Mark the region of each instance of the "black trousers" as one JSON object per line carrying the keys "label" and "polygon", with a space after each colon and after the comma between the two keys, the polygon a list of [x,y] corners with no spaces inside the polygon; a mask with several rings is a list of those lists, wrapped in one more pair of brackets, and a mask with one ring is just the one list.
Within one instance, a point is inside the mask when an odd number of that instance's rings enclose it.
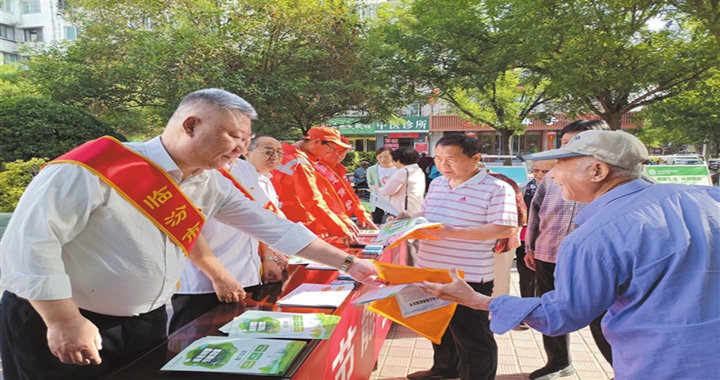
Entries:
{"label": "black trousers", "polygon": [[[498,361],[498,349],[494,336],[489,327],[488,311],[475,310],[464,306],[458,305],[447,330],[443,336],[440,345],[433,344],[434,356],[434,363],[431,370],[436,373],[446,375],[455,375],[460,374],[461,380],[490,380],[495,378]],[[488,296],[492,295],[493,282],[486,283],[468,283],[475,291]]]}
{"label": "black trousers", "polygon": [[[571,362],[569,351],[569,335],[552,336],[543,335],[543,343],[547,356],[547,366],[553,368],[563,368],[569,365]],[[540,296],[555,289],[554,280],[554,272],[556,265],[555,263],[547,262],[535,259],[537,286],[538,295]]]}
{"label": "black trousers", "polygon": [[[548,366],[559,368],[569,365],[571,361],[569,354],[569,336],[565,335],[553,337],[543,335],[543,341],[545,350],[548,357]],[[554,284],[554,273],[556,264],[535,259],[536,266],[537,286],[539,295],[541,295],[555,289]],[[601,320],[607,312],[604,312],[592,321],[589,326],[594,340],[603,357],[612,365],[612,352],[611,347],[603,335],[601,328]]]}
{"label": "black trousers", "polygon": [[607,312],[606,310],[598,317],[591,322],[589,326],[594,340],[597,346],[601,353],[608,363],[612,366],[612,351],[611,346],[604,336],[601,327],[601,321]]}
{"label": "black trousers", "polygon": [[525,243],[522,242],[521,246],[516,249],[516,266],[519,277],[519,286],[521,297],[525,298],[536,297],[537,288],[536,285],[536,276],[535,272],[526,266],[524,259],[526,253],[525,248]]}
{"label": "black trousers", "polygon": [[168,328],[168,334],[171,334],[202,315],[213,308],[221,304],[215,293],[209,293],[205,294],[176,294],[172,296],[171,300],[173,312]]}
{"label": "black trousers", "polygon": [[63,363],[49,351],[47,337],[47,328],[43,320],[27,300],[18,297],[13,293],[5,291],[0,302],[0,328],[2,332],[0,342],[4,379],[9,380],[21,380],[66,379],[71,380],[96,379],[108,374],[107,372],[127,362],[133,357],[155,346],[166,338],[165,327],[167,323],[167,314],[164,306],[148,313],[133,317],[116,317],[80,310],[81,314],[98,327],[102,338],[101,364],[83,366]]}

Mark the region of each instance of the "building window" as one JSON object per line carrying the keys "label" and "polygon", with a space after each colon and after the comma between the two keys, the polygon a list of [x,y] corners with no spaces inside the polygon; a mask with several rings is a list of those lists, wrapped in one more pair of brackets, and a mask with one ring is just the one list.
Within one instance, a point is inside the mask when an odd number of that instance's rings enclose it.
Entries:
{"label": "building window", "polygon": [[22,14],[27,14],[40,13],[40,1],[38,0],[33,0],[31,1],[22,1]]}
{"label": "building window", "polygon": [[65,38],[68,40],[73,40],[77,39],[78,33],[78,28],[72,27],[65,27]]}
{"label": "building window", "polygon": [[15,29],[11,26],[2,24],[0,24],[0,38],[7,39],[12,41],[16,41],[15,33]]}
{"label": "building window", "polygon": [[0,10],[6,11],[7,12],[12,13],[11,2],[10,0],[0,0]]}
{"label": "building window", "polygon": [[0,62],[2,64],[8,64],[12,63],[20,61],[19,60],[19,56],[15,54],[7,53],[3,53],[2,56],[2,62]]}
{"label": "building window", "polygon": [[35,28],[31,29],[24,29],[23,32],[24,42],[39,42],[43,41],[42,34],[42,28]]}

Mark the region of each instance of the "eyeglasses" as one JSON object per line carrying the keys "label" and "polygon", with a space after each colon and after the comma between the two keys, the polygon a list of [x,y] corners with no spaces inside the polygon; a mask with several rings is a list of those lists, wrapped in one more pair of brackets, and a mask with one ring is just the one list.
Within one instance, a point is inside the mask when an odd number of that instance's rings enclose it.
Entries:
{"label": "eyeglasses", "polygon": [[536,169],[532,169],[532,173],[539,173],[543,172],[541,173],[546,174],[551,170],[544,170]]}
{"label": "eyeglasses", "polygon": [[266,149],[256,149],[252,151],[256,151],[265,155],[269,158],[271,158],[275,155],[279,156],[277,157],[282,157],[283,155],[283,149],[275,150],[268,148],[264,148]]}
{"label": "eyeglasses", "polygon": [[329,147],[331,151],[335,151],[339,149],[340,148],[331,143],[326,141],[322,141],[322,145],[325,145]]}

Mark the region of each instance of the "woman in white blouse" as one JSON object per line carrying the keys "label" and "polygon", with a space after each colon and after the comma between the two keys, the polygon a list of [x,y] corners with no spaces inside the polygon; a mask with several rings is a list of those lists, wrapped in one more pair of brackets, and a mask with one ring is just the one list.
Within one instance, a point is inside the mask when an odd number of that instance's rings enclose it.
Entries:
{"label": "woman in white blouse", "polygon": [[[421,155],[412,148],[404,147],[393,151],[391,154],[394,164],[397,169],[383,186],[376,189],[380,195],[388,197],[391,204],[399,212],[404,212],[410,215],[414,215],[420,212],[424,198],[425,188],[425,175],[421,168],[417,164]],[[406,259],[406,264],[412,267],[417,260],[418,240],[408,240],[407,244]]]}
{"label": "woman in white blouse", "polygon": [[[382,186],[387,182],[397,169],[393,163],[392,156],[391,154],[393,149],[388,147],[383,147],[376,150],[375,156],[378,163],[372,166],[367,169],[367,179],[369,186],[378,188]],[[373,222],[377,224],[383,223],[384,210],[378,207],[372,205],[371,210],[373,218]]]}
{"label": "woman in white blouse", "polygon": [[380,187],[375,187],[379,194],[388,198],[390,203],[400,212],[405,211],[411,216],[419,212],[424,199],[425,185],[425,176],[417,163],[420,157],[419,153],[412,148],[404,147],[393,151],[391,154],[394,164],[397,169],[384,185]]}

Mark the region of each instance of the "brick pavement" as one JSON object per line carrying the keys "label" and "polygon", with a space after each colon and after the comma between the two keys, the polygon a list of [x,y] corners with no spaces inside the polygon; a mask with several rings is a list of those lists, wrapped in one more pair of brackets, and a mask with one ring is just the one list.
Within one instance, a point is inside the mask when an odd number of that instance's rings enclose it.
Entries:
{"label": "brick pavement", "polygon": [[[377,370],[372,373],[371,380],[404,380],[406,374],[431,368],[432,362],[432,349],[430,341],[402,326],[394,324],[382,348],[378,362]],[[512,331],[503,335],[496,335],[499,350],[497,380],[515,380],[528,379],[528,374],[546,364],[546,358],[542,343],[542,335],[533,329],[523,331]],[[561,379],[574,380],[611,379],[614,371],[600,353],[593,340],[589,329],[587,328],[571,334],[571,354],[577,374]],[[513,269],[511,284],[511,294],[519,295],[517,272]]]}

